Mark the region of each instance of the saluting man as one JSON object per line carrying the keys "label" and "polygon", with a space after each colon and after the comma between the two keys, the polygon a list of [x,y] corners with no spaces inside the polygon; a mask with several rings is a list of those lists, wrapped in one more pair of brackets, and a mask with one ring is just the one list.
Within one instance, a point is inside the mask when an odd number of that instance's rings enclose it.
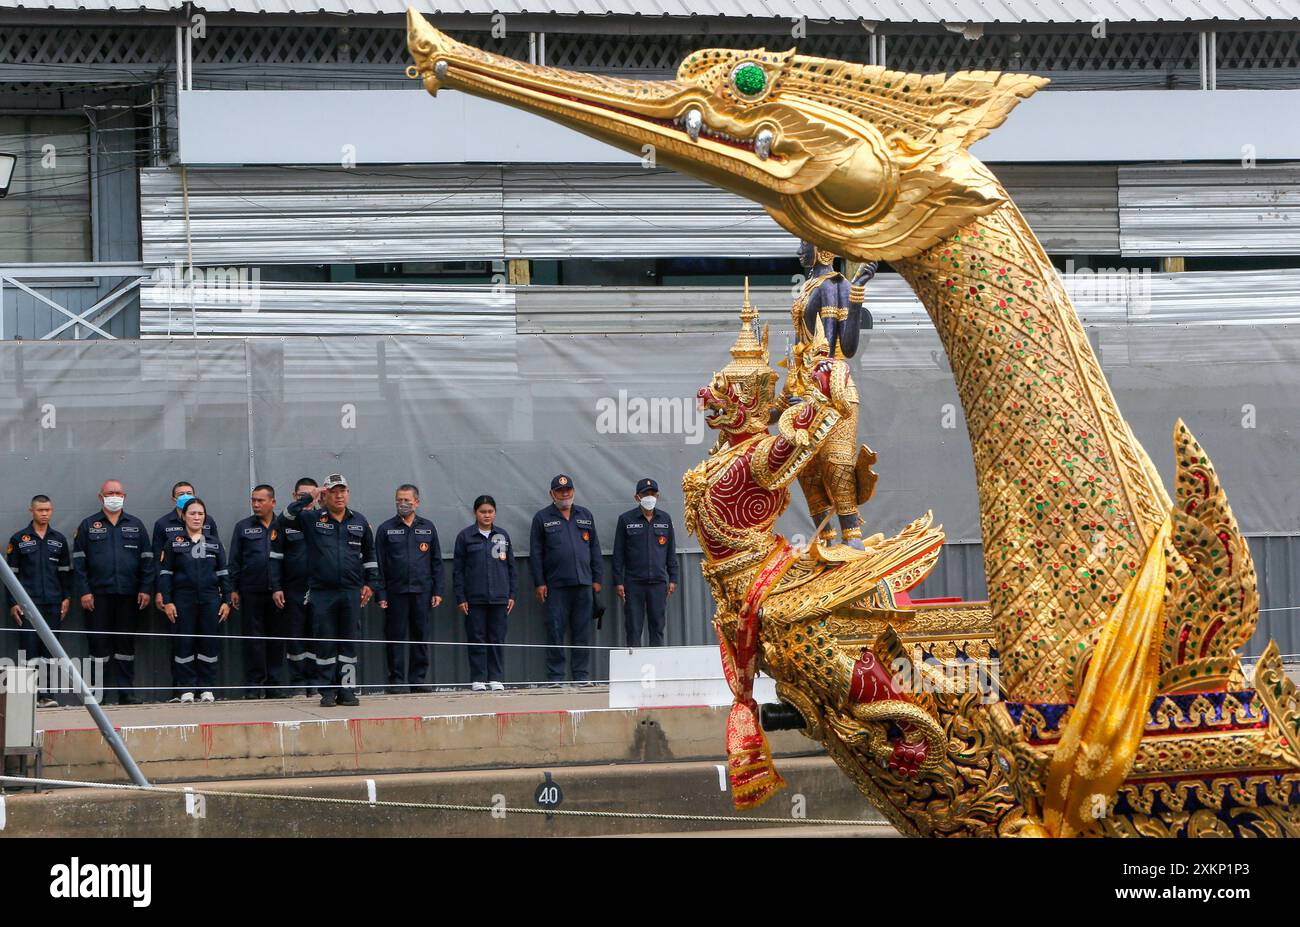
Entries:
{"label": "saluting man", "polygon": [[[416,513],[420,503],[419,489],[409,482],[398,488],[395,498],[396,515],[380,525],[375,539],[381,578],[376,595],[385,614],[386,653],[388,664],[388,693],[403,694],[408,683],[418,691],[431,691],[427,683],[429,660],[428,646],[431,610],[442,602],[442,561],[438,534],[432,522]],[[414,643],[407,645],[396,642],[408,640]],[[406,671],[409,652],[409,677]]]}
{"label": "saluting man", "polygon": [[[364,515],[349,508],[349,486],[343,475],[336,473],[328,475],[321,489],[308,489],[284,510],[285,523],[299,527],[303,532],[308,564],[308,591],[312,606],[312,636],[317,639],[315,646],[322,694],[319,704],[324,707],[360,705],[355,690],[359,684],[356,640],[360,637],[362,609],[367,605],[380,581],[372,528]],[[324,505],[309,515],[306,511],[318,501]]]}
{"label": "saluting man", "polygon": [[586,508],[574,505],[574,485],[569,475],[559,474],[550,481],[552,504],[536,513],[531,524],[529,562],[538,600],[545,605],[549,648],[546,659],[547,678],[552,685],[562,684],[565,678],[565,627],[567,623],[573,646],[569,660],[574,682],[589,682],[590,652],[584,647],[590,643],[595,593],[600,593],[603,571],[600,548],[593,516]]}
{"label": "saluting man", "polygon": [[[51,499],[44,494],[34,496],[29,507],[31,519],[27,527],[15,533],[9,540],[6,555],[9,564],[26,592],[52,630],[59,628],[69,609],[72,583],[71,548],[65,536],[50,526],[53,510]],[[17,600],[6,590],[9,615],[23,630],[20,636],[20,647],[29,659],[49,660],[51,655]],[[47,696],[38,700],[38,707],[56,707],[58,702]]]}
{"label": "saluting man", "polygon": [[626,644],[630,647],[641,647],[644,625],[649,618],[649,646],[663,646],[665,642],[666,602],[677,588],[678,570],[673,523],[669,514],[658,507],[658,483],[650,477],[636,483],[635,496],[639,505],[619,516],[613,548],[613,574],[616,592],[624,605]]}

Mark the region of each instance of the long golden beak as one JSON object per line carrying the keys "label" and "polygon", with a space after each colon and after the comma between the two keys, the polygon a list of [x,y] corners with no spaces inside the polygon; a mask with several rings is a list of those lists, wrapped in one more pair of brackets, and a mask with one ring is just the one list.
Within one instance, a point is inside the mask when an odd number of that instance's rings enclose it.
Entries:
{"label": "long golden beak", "polygon": [[619,79],[524,63],[461,43],[430,25],[421,14],[408,9],[408,45],[415,62],[407,74],[422,79],[426,90],[435,95],[442,87],[459,90],[533,113],[640,157],[653,155],[655,162],[687,172],[761,202],[772,202],[777,195],[804,192],[826,175],[805,170],[810,160],[797,146],[781,146],[779,117],[775,117],[775,130],[724,122],[701,89],[686,82]]}

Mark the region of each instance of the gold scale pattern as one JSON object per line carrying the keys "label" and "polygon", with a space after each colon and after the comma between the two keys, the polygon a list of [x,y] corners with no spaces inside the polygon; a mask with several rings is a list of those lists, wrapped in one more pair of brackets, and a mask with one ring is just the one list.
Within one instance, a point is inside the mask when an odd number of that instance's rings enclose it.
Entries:
{"label": "gold scale pattern", "polygon": [[1076,314],[1044,252],[1016,207],[1008,200],[994,212],[974,220],[937,246],[894,264],[925,304],[947,350],[966,417],[978,480],[986,572],[992,613],[997,616],[1003,678],[1009,697],[1027,701],[1072,701],[1091,649],[1110,610],[1130,580],[1170,506],[1166,493],[1151,478],[1151,464],[1124,422]]}

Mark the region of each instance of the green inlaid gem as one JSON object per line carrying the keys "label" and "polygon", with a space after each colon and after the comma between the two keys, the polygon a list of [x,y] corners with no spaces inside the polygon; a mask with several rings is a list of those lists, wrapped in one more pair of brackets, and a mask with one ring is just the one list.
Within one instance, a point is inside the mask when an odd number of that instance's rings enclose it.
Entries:
{"label": "green inlaid gem", "polygon": [[745,95],[753,95],[761,92],[766,87],[766,74],[760,66],[752,63],[747,63],[742,65],[733,72],[733,82],[739,92]]}

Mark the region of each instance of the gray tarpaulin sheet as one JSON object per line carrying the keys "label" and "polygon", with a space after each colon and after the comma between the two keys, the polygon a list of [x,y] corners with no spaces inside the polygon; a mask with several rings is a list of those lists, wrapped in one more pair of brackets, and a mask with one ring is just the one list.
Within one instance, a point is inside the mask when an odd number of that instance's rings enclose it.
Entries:
{"label": "gray tarpaulin sheet", "polygon": [[[353,506],[377,524],[391,515],[393,491],[402,481],[418,483],[449,555],[453,535],[472,520],[468,505],[481,492],[497,497],[500,521],[526,554],[530,515],[546,503],[550,476],[564,471],[575,479],[579,503],[593,509],[606,553],[617,515],[631,506],[634,480],[653,475],[679,528],[685,583],[671,610],[670,643],[706,643],[710,605],[682,526],[680,477],[713,442],[692,397],[729,358],[732,333],[361,338],[0,343],[0,424],[3,435],[0,527],[6,534],[26,525],[26,501],[38,491],[54,497],[57,527],[70,535],[80,519],[97,508],[96,489],[107,476],[125,481],[128,509],[151,524],[169,505],[169,488],[177,479],[193,480],[228,539],[254,481],[274,484],[283,504],[296,477],[342,471],[353,486]],[[1243,529],[1250,535],[1300,535],[1300,493],[1293,473],[1300,441],[1300,324],[1101,324],[1088,328],[1123,411],[1171,486],[1173,423],[1181,415],[1213,458]],[[901,327],[873,331],[855,362],[862,403],[860,436],[879,453],[877,497],[863,510],[871,530],[893,531],[930,509],[954,542],[978,541],[978,512],[966,428],[938,337],[926,327]],[[512,620],[511,642],[544,641],[538,608],[524,602]],[[440,682],[464,679],[464,654],[438,647],[434,670]],[[509,673],[516,680],[541,678],[541,652],[512,652]],[[141,668],[149,685],[167,679],[166,647],[155,646]],[[462,624],[445,605],[435,618],[435,639],[463,640]],[[798,495],[781,528],[790,534],[810,529]],[[617,608],[612,606],[599,639],[609,645],[622,643]],[[376,647],[363,653],[366,681],[382,679],[382,653]],[[771,318],[774,361],[786,350],[784,318]],[[968,564],[952,593],[979,593]],[[382,637],[382,621],[372,608],[367,633]],[[13,635],[5,634],[0,645],[12,653]],[[161,621],[151,614],[145,625],[160,631]]]}

